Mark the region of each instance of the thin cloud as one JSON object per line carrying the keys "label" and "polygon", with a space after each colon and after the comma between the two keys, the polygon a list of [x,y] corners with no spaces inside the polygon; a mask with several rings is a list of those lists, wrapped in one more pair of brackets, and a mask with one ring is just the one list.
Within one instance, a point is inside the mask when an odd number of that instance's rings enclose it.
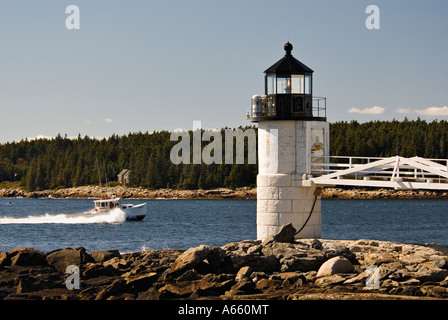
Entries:
{"label": "thin cloud", "polygon": [[[40,140],[52,140],[56,138],[55,136],[49,136],[38,134],[40,135],[38,135],[34,137],[29,137],[25,138],[29,141]],[[61,134],[59,135],[65,139],[66,138],[71,140],[75,140],[78,139],[78,136],[67,136],[66,134],[62,136]]]}
{"label": "thin cloud", "polygon": [[54,137],[42,135],[40,134],[34,137],[28,137],[26,138],[30,141],[37,140],[42,140],[40,139],[46,140],[50,140],[54,138]]}
{"label": "thin cloud", "polygon": [[403,114],[407,114],[411,113],[411,112],[410,108],[399,108],[395,111],[398,113]]}
{"label": "thin cloud", "polygon": [[110,118],[103,118],[103,122],[106,123],[110,124],[111,123],[114,121]]}
{"label": "thin cloud", "polygon": [[420,115],[431,116],[448,116],[448,106],[443,106],[441,107],[429,107],[424,109],[418,110],[420,109],[415,109],[414,112]]}
{"label": "thin cloud", "polygon": [[348,110],[348,113],[353,113],[364,114],[375,115],[382,114],[386,108],[378,106],[372,106],[374,107],[361,109],[357,108],[352,108]]}

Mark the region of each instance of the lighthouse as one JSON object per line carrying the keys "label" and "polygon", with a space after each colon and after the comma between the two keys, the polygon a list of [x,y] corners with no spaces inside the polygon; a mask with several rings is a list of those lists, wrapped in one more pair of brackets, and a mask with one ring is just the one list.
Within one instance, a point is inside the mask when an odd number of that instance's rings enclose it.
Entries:
{"label": "lighthouse", "polygon": [[257,187],[257,238],[263,240],[276,233],[281,226],[286,223],[291,223],[297,231],[295,238],[321,238],[321,210],[320,187],[316,187],[310,179],[312,175],[312,170],[319,170],[319,164],[326,164],[329,156],[329,124],[326,118],[326,99],[321,97],[313,97],[313,70],[292,56],[293,45],[288,42],[284,46],[285,54],[281,59],[264,71],[265,75],[265,95],[253,95],[250,112],[248,116],[251,121],[258,123],[258,164]]}

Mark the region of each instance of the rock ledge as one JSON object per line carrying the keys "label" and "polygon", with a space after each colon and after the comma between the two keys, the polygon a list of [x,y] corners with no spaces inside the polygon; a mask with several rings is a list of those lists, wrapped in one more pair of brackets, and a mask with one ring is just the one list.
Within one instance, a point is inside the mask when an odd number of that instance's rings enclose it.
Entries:
{"label": "rock ledge", "polygon": [[[249,240],[231,243],[218,248],[204,245],[185,250],[154,250],[122,254],[115,250],[86,253],[85,248],[64,248],[47,253],[31,248],[17,248],[0,254],[0,300],[134,300],[185,299],[234,299],[297,300],[336,299],[340,300],[385,299],[448,299],[448,247],[436,244],[410,244],[370,240],[354,240],[306,239],[284,242],[272,238],[266,241]],[[66,265],[76,265],[79,269],[79,289],[68,290],[65,284],[68,276],[65,272]],[[366,283],[377,284],[373,288]]]}

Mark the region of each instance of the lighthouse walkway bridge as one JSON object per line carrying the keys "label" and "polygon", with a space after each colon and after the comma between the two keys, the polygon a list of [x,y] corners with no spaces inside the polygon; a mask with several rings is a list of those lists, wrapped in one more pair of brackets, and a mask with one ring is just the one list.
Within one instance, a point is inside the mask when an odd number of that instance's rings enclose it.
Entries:
{"label": "lighthouse walkway bridge", "polygon": [[372,157],[329,156],[331,157],[311,157],[311,173],[308,177],[314,184],[322,186],[345,186],[374,187],[402,189],[448,190],[448,159],[427,159],[419,157],[408,158],[397,156],[384,158]]}

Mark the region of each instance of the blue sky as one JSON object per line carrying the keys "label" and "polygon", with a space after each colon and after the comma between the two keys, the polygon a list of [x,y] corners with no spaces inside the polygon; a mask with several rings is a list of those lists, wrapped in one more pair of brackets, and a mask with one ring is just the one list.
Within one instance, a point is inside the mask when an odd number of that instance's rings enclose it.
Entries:
{"label": "blue sky", "polygon": [[[167,0],[161,1],[63,0],[0,0],[0,142],[43,136],[52,137],[60,134],[105,137],[139,131],[190,129],[194,120],[201,120],[203,128],[235,127],[250,124],[245,118],[252,95],[264,93],[264,70],[283,56],[283,44],[289,40],[294,46],[293,55],[314,70],[314,95],[327,97],[327,117],[330,122],[356,120],[360,121],[422,118],[429,121],[448,118],[448,2],[441,0],[339,0],[300,1],[296,0]],[[365,25],[367,5],[376,4],[380,10],[380,30],[368,30]],[[77,5],[80,10],[80,30],[67,30],[65,23],[68,16],[65,11],[68,5]]]}

